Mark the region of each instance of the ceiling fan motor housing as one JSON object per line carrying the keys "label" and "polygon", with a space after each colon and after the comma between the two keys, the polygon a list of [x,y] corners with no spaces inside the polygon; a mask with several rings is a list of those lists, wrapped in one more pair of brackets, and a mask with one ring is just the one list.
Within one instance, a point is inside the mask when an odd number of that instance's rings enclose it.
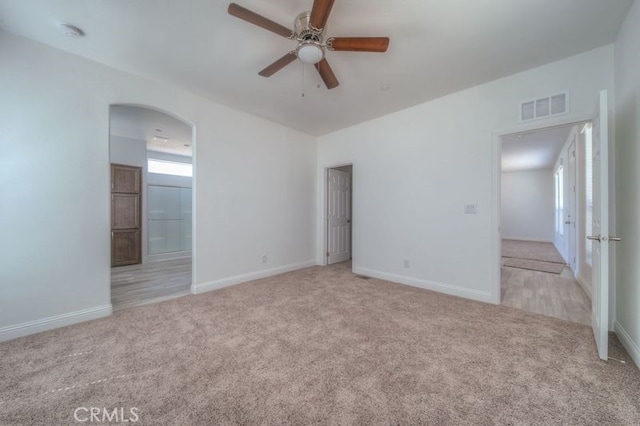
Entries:
{"label": "ceiling fan motor housing", "polygon": [[322,43],[322,30],[316,29],[310,26],[310,12],[304,12],[297,16],[294,23],[296,38],[299,42],[299,43],[296,49],[296,55],[304,63],[314,64],[324,59],[324,47]]}

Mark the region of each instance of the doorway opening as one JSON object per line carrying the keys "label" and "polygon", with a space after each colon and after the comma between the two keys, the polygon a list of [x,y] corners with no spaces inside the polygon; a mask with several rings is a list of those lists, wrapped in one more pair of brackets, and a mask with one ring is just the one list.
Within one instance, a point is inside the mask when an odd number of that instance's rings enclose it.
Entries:
{"label": "doorway opening", "polygon": [[588,258],[589,242],[586,238],[592,198],[590,194],[591,182],[590,121],[581,121],[557,126],[510,134],[501,136],[499,187],[501,254],[501,279],[500,304],[587,325],[591,323],[591,269]]}
{"label": "doorway opening", "polygon": [[191,126],[165,113],[146,107],[126,105],[111,105],[110,110],[111,215],[111,302],[115,310],[157,302],[190,294],[193,274],[193,240],[192,236],[193,220],[193,130]]}
{"label": "doorway opening", "polygon": [[352,232],[353,226],[352,219],[353,167],[352,163],[328,168],[324,171],[326,175],[325,222],[325,265],[352,261]]}

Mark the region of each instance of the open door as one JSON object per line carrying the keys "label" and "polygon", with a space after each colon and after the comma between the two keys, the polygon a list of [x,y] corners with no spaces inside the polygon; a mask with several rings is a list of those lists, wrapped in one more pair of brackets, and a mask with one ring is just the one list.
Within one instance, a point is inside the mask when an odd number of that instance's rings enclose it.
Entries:
{"label": "open door", "polygon": [[328,169],[328,215],[327,219],[328,225],[328,236],[327,264],[337,263],[347,261],[351,258],[351,174],[347,172],[335,169]]}
{"label": "open door", "polygon": [[593,155],[593,203],[592,230],[593,234],[586,237],[593,241],[592,297],[592,326],[599,356],[603,361],[608,359],[609,293],[609,272],[610,240],[617,240],[617,237],[609,238],[609,189],[608,146],[608,111],[607,90],[602,90],[600,94],[593,121],[592,151]]}

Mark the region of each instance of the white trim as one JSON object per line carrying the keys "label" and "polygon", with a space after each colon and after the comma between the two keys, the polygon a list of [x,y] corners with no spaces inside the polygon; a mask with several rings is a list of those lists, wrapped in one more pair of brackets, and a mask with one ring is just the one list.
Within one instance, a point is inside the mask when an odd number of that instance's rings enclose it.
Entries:
{"label": "white trim", "polygon": [[0,328],[0,341],[5,341],[49,330],[104,317],[111,315],[113,311],[113,305],[109,304],[67,313],[8,326]]}
{"label": "white trim", "polygon": [[411,286],[446,294],[487,303],[495,303],[495,296],[488,292],[472,290],[458,286],[404,276],[358,267],[353,267],[353,273],[361,275]]}
{"label": "white trim", "polygon": [[192,250],[187,250],[185,251],[180,251],[163,253],[148,255],[147,258],[147,263],[160,262],[170,260],[174,260],[192,257]]}
{"label": "white trim", "polygon": [[592,298],[591,287],[582,276],[579,275],[575,277],[581,287],[588,297],[591,302]]}
{"label": "white trim", "polygon": [[196,284],[192,284],[191,289],[191,294],[198,294],[242,283],[285,273],[318,265],[316,259],[269,269],[238,275],[209,282]]}
{"label": "white trim", "polygon": [[640,347],[637,343],[633,341],[631,337],[622,326],[619,322],[615,321],[615,332],[621,342],[631,357],[634,361],[637,367],[640,368]]}
{"label": "white trim", "polygon": [[553,241],[548,239],[537,238],[521,237],[523,238],[506,236],[503,235],[501,239],[518,241],[533,242],[553,243]]}

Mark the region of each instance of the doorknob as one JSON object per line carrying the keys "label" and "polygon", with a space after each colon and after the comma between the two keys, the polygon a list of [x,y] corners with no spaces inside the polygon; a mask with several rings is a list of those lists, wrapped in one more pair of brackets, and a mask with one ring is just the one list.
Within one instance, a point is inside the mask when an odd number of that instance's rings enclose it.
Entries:
{"label": "doorknob", "polygon": [[590,240],[601,241],[601,236],[599,235],[595,235],[597,236],[587,236],[586,238]]}

